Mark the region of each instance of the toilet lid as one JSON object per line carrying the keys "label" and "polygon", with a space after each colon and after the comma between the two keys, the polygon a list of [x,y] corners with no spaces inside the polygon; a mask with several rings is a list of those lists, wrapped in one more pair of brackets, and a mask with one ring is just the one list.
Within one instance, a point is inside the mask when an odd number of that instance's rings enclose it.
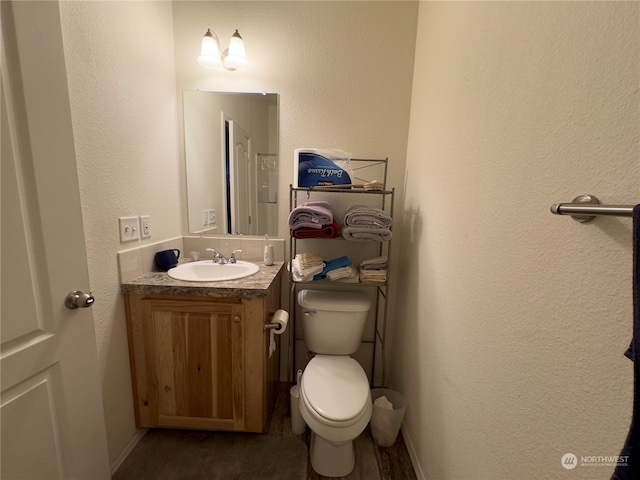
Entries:
{"label": "toilet lid", "polygon": [[316,355],[305,368],[301,383],[301,392],[305,397],[309,405],[322,417],[335,421],[346,421],[354,418],[361,413],[369,399],[369,392],[370,388],[367,376],[358,362],[349,356],[338,356]]}

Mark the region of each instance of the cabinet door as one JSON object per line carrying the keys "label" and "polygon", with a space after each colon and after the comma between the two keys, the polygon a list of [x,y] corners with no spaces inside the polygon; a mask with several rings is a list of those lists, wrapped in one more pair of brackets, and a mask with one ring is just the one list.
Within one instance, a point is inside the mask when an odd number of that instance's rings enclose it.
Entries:
{"label": "cabinet door", "polygon": [[148,297],[142,299],[140,322],[144,346],[144,362],[146,366],[146,399],[143,406],[148,409],[148,426],[234,430],[243,430],[245,418],[244,395],[243,308],[242,303],[224,303],[211,300],[159,298]]}

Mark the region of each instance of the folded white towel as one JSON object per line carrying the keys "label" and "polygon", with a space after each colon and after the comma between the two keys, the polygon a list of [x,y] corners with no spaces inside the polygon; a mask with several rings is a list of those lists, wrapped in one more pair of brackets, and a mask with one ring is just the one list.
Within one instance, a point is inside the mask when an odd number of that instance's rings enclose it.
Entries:
{"label": "folded white towel", "polygon": [[325,266],[324,262],[317,266],[311,267],[306,269],[301,267],[297,258],[294,258],[291,263],[292,263],[292,273],[294,281],[299,282],[312,280],[315,275],[321,273]]}
{"label": "folded white towel", "polygon": [[361,266],[363,266],[371,264],[378,264],[387,263],[389,257],[385,256],[380,256],[373,258],[364,260],[361,262]]}
{"label": "folded white towel", "polygon": [[387,270],[368,270],[361,267],[360,270],[360,279],[362,283],[367,283],[384,284],[387,280]]}
{"label": "folded white towel", "polygon": [[387,270],[366,270],[361,268],[360,270],[362,275],[369,277],[382,277],[387,275]]}
{"label": "folded white towel", "polygon": [[352,265],[342,267],[329,271],[326,275],[330,280],[334,281],[338,279],[345,278],[350,278],[354,277],[357,271],[357,267]]}
{"label": "folded white towel", "polygon": [[356,284],[360,283],[360,279],[357,270],[355,274],[353,277],[347,278],[342,278],[334,280],[330,280],[337,283],[351,283]]}
{"label": "folded white towel", "polygon": [[319,256],[314,254],[308,253],[300,253],[302,254],[297,254],[295,258],[297,259],[300,266],[303,269],[311,268],[323,264],[323,259]]}

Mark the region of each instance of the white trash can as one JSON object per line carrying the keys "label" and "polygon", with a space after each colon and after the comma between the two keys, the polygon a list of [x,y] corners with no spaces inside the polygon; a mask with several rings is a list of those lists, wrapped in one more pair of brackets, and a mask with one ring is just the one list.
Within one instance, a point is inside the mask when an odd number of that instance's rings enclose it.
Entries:
{"label": "white trash can", "polygon": [[290,390],[290,399],[291,419],[292,429],[293,433],[299,435],[305,432],[306,427],[306,423],[303,418],[299,408],[299,404],[300,398],[299,385],[294,385]]}
{"label": "white trash can", "polygon": [[[370,423],[372,437],[377,444],[383,447],[390,447],[395,443],[407,406],[407,402],[404,396],[399,393],[389,389],[379,388],[371,389],[371,396],[373,404],[373,408]],[[376,400],[380,399],[384,396],[387,401],[381,400],[376,405]]]}

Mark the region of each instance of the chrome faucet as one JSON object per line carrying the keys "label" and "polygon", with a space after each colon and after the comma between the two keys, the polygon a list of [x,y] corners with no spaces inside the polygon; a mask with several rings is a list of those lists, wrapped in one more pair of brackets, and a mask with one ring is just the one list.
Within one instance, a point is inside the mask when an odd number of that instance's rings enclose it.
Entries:
{"label": "chrome faucet", "polygon": [[242,253],[242,250],[240,249],[238,249],[233,251],[228,261],[230,262],[228,263],[236,263],[237,261],[235,255],[237,253]]}
{"label": "chrome faucet", "polygon": [[233,251],[229,258],[227,258],[221,253],[212,248],[207,248],[206,251],[210,251],[214,254],[212,261],[213,263],[224,264],[231,263],[233,264],[237,262],[235,255],[236,253],[240,253],[243,251],[239,249]]}
{"label": "chrome faucet", "polygon": [[227,263],[227,260],[223,255],[212,248],[206,248],[207,253],[208,252],[212,252],[213,254],[212,262],[215,263],[222,264]]}

